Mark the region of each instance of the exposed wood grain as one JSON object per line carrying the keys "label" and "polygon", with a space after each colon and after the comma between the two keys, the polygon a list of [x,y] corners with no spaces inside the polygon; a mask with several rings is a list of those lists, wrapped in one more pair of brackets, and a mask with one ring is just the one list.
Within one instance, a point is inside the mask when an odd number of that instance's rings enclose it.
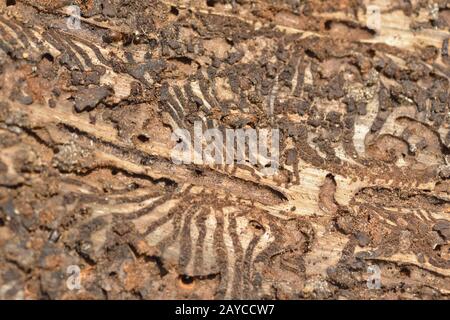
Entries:
{"label": "exposed wood grain", "polygon": [[[431,1],[215,1],[212,7],[201,1],[130,1],[127,7],[116,1],[76,1],[82,8],[81,30],[67,29],[65,2],[19,1],[10,7],[0,3],[0,280],[0,298],[177,298],[328,299],[347,298],[372,299],[426,298],[447,299],[450,293],[450,186],[449,69],[448,45],[450,21],[450,4],[441,0],[435,7]],[[280,155],[278,173],[268,177],[263,165],[222,165],[176,164],[172,161],[173,131],[183,128],[193,132],[194,121],[201,121],[204,127],[280,129]],[[82,267],[82,290],[72,291],[66,287],[66,269],[70,264]],[[367,285],[371,264],[381,269],[381,289],[370,289]],[[379,5],[381,21],[377,30],[368,25],[368,5]]]}

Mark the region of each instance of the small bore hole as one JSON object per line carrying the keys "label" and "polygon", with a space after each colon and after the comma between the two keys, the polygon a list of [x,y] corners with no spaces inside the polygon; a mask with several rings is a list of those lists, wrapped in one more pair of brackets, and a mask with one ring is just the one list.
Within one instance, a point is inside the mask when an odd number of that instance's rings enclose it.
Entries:
{"label": "small bore hole", "polygon": [[189,285],[193,283],[194,282],[194,278],[192,277],[190,277],[186,275],[182,275],[180,278],[181,282],[186,285]]}
{"label": "small bore hole", "polygon": [[175,6],[171,6],[170,11],[170,13],[176,16],[177,16],[179,15],[179,11]]}
{"label": "small bore hole", "polygon": [[142,134],[139,134],[141,135],[137,135],[139,136],[137,137],[139,141],[142,141],[140,142],[145,143],[149,141],[149,139],[146,135]]}

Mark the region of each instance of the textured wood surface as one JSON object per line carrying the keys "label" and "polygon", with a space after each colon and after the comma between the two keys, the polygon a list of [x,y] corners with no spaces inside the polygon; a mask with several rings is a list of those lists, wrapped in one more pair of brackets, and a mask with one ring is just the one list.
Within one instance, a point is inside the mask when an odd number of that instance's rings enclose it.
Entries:
{"label": "textured wood surface", "polygon": [[[254,299],[421,298],[448,299],[450,292],[450,172],[449,87],[450,67],[448,53],[450,5],[447,1],[145,1],[76,1],[82,11],[81,30],[67,28],[66,1],[16,1],[12,6],[0,3],[0,298],[86,298],[101,299],[141,298],[145,299],[200,298]],[[176,165],[171,161],[172,132],[180,127],[191,131],[195,120],[210,128],[276,128],[280,130],[280,170],[273,176],[264,176],[260,165]],[[67,289],[67,266],[80,265],[82,290]],[[368,289],[369,266],[379,267],[381,274],[381,289]],[[380,11],[379,29],[374,27],[369,5]]]}

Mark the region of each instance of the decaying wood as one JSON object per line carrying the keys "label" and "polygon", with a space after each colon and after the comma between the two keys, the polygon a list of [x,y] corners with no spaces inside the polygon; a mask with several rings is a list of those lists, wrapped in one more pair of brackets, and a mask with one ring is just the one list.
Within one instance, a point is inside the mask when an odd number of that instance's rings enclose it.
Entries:
{"label": "decaying wood", "polygon": [[[267,298],[271,299],[326,298],[448,298],[450,293],[450,170],[449,89],[450,63],[448,52],[450,5],[447,1],[189,1],[138,1],[100,0],[76,1],[82,12],[81,30],[67,28],[65,1],[17,1],[12,5],[0,4],[0,298],[147,298]],[[207,128],[280,128],[280,165],[277,175],[263,176],[261,167],[248,165],[176,165],[171,161],[172,133],[177,127],[192,130],[194,121],[202,121]],[[82,289],[70,291],[65,284],[69,265],[80,265]],[[366,285],[371,264],[381,269],[381,289],[371,289]],[[379,30],[367,25],[368,5],[377,5],[382,16]]]}

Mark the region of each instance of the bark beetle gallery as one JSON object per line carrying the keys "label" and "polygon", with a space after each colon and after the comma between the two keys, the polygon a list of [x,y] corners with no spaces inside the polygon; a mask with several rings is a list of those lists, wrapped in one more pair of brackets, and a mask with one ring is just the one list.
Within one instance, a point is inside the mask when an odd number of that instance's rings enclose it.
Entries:
{"label": "bark beetle gallery", "polygon": [[[341,0],[237,0],[233,1],[139,0],[1,0],[0,11],[0,298],[40,299],[212,299],[227,298],[278,299],[399,298],[448,299],[450,294],[450,173],[449,90],[450,64],[448,50],[450,3],[444,0]],[[171,152],[176,144],[171,135],[179,128],[193,133],[194,122],[202,122],[204,129],[279,129],[279,157],[276,175],[264,175],[262,162],[230,164],[172,163]]]}

